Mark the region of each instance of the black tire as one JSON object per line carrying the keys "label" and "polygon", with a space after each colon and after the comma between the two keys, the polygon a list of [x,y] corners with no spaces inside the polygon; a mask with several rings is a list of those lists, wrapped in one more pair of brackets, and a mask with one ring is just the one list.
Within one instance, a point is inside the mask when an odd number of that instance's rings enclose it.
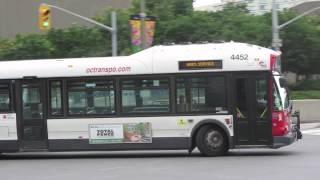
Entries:
{"label": "black tire", "polygon": [[228,144],[227,135],[221,129],[214,126],[210,126],[208,125],[200,128],[196,135],[196,142],[197,146],[201,153],[205,156],[211,157],[224,155],[228,150],[229,148]]}

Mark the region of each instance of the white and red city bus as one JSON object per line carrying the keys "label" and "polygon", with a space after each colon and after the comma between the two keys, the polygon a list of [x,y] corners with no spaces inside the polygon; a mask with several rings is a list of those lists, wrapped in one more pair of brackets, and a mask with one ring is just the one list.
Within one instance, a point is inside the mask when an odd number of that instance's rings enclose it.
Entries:
{"label": "white and red city bus", "polygon": [[38,60],[12,61],[0,62],[0,152],[51,151],[89,151],[140,150],[171,150],[186,149],[191,153],[196,146],[205,156],[215,156],[222,155],[230,149],[241,148],[277,148],[291,144],[298,139],[299,129],[292,124],[290,116],[290,103],[286,89],[283,85],[279,71],[280,53],[263,47],[241,43],[230,42],[228,43],[216,43],[181,45],[155,46],[130,56],[114,57]]}

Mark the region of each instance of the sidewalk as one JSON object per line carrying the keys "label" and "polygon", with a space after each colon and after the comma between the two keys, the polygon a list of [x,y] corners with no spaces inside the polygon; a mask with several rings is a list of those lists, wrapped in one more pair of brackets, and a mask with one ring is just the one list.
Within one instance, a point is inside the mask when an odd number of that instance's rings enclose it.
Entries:
{"label": "sidewalk", "polygon": [[320,127],[320,123],[301,123],[301,129],[304,130],[316,128],[319,128]]}

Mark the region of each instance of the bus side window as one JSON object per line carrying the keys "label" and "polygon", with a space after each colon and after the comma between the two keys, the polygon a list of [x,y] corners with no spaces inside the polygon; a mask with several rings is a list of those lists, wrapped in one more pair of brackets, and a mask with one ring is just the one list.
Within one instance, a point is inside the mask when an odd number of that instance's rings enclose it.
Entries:
{"label": "bus side window", "polygon": [[224,76],[219,76],[215,77],[194,77],[178,78],[176,79],[177,89],[177,97],[176,101],[177,105],[177,109],[179,113],[194,112],[220,113],[227,113],[226,95],[225,80]]}
{"label": "bus side window", "polygon": [[81,80],[83,81],[77,80],[79,81],[68,81],[67,85],[68,89],[68,114],[76,116],[81,115],[107,115],[115,113],[115,99],[114,82],[111,80]]}
{"label": "bus side window", "polygon": [[248,117],[247,102],[247,97],[248,95],[246,89],[247,83],[246,79],[242,78],[240,78],[236,80],[236,87],[237,91],[236,98],[236,107],[237,117],[240,118],[246,118]]}
{"label": "bus side window", "polygon": [[60,81],[51,81],[50,84],[50,115],[53,116],[59,116],[63,115],[62,108],[62,82]]}
{"label": "bus side window", "polygon": [[265,79],[256,79],[255,83],[256,89],[256,117],[259,118],[266,118],[267,116],[267,110],[268,108],[267,103],[268,105],[267,90],[268,86],[267,85],[267,80]]}
{"label": "bus side window", "polygon": [[122,80],[121,83],[121,90],[122,108],[122,112],[126,114],[151,114],[166,113],[170,112],[169,91],[169,79],[165,78],[161,78],[157,79],[144,79]]}
{"label": "bus side window", "polygon": [[6,112],[10,111],[10,102],[11,104],[10,100],[9,85],[7,84],[0,84],[0,112]]}

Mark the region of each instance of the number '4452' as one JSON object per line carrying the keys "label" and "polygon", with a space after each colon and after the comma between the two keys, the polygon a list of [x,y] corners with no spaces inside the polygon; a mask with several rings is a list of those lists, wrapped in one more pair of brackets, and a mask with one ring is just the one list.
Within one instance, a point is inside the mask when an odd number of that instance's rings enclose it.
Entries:
{"label": "number '4452'", "polygon": [[233,60],[248,60],[248,54],[233,54],[230,58]]}

